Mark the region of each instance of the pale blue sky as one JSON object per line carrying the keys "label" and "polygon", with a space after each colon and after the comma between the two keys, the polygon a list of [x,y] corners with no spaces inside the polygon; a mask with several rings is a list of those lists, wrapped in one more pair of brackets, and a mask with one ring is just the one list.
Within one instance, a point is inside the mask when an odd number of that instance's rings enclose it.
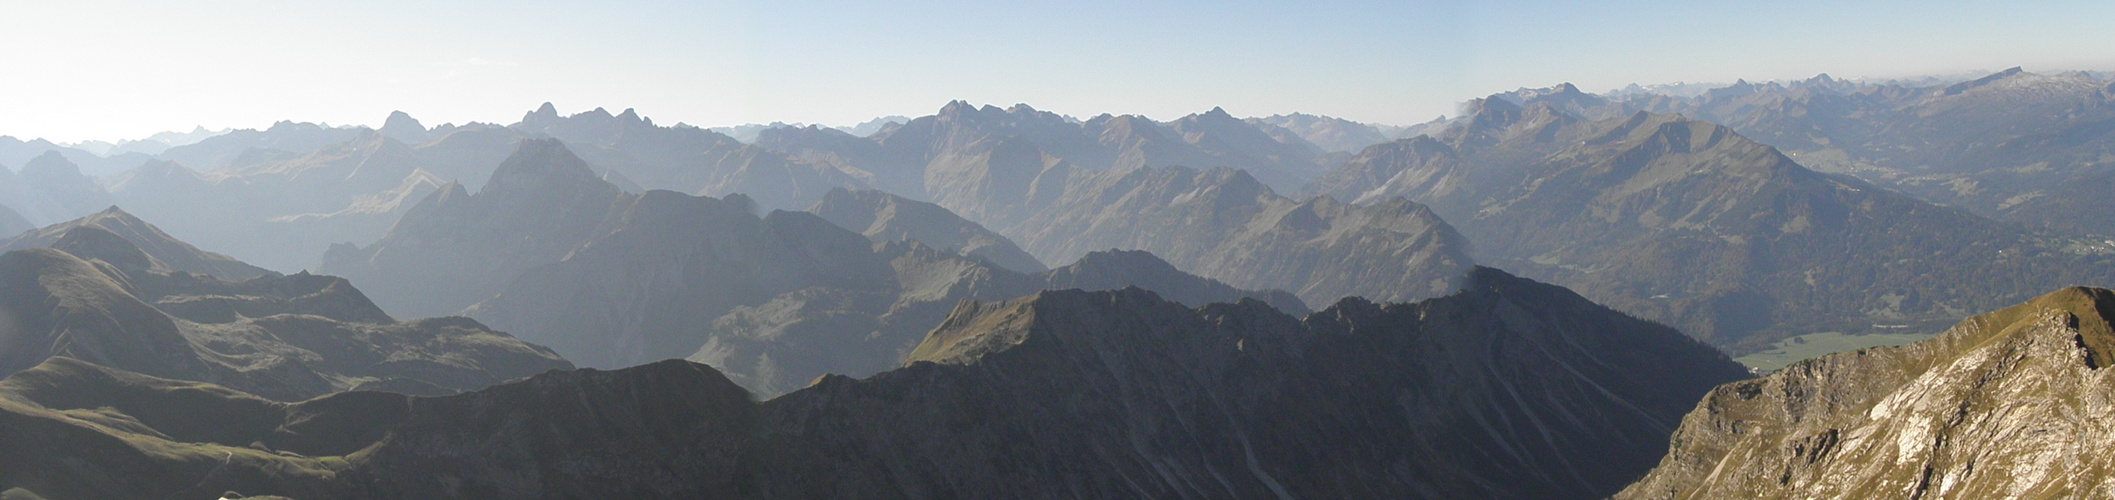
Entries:
{"label": "pale blue sky", "polygon": [[403,109],[428,123],[480,121],[509,123],[545,100],[567,113],[598,107],[636,109],[659,122],[711,126],[774,121],[847,124],[882,115],[927,115],[951,99],[1002,105],[1020,102],[1065,114],[1135,113],[1166,120],[1219,105],[1242,117],[1302,111],[1398,125],[1430,120],[1465,99],[1518,87],[1573,82],[1592,92],[1632,83],[1802,78],[1824,71],[1838,77],[1893,77],[2025,66],[2029,71],[2115,70],[2115,2],[1397,2],[799,2],[761,2],[373,1],[355,2],[0,0],[0,134],[61,140],[130,138],[190,126],[257,128],[282,119],[377,125],[390,110]]}

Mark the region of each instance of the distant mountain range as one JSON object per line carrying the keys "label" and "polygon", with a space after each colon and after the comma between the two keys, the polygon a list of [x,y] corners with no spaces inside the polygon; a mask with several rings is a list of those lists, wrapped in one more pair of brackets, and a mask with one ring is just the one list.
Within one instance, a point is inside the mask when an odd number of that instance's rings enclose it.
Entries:
{"label": "distant mountain range", "polygon": [[[1414,202],[1355,206],[1324,198],[1296,200],[1278,195],[1260,175],[1273,175],[1281,184],[1301,178],[1342,155],[1324,155],[1295,135],[1274,135],[1218,110],[1163,124],[1133,116],[1102,116],[1078,123],[1024,106],[1002,109],[957,103],[865,140],[817,129],[774,129],[759,137],[758,144],[795,157],[828,159],[890,179],[923,179],[916,185],[893,184],[1008,237],[1042,262],[1068,262],[1092,251],[1107,249],[1147,250],[1186,271],[1244,288],[1291,290],[1310,303],[1328,303],[1349,295],[1396,301],[1434,297],[1453,291],[1470,263],[1463,240],[1442,220]],[[1181,165],[1249,166],[1199,169]]]}
{"label": "distant mountain range", "polygon": [[[2108,394],[2100,370],[2114,362],[2115,269],[2115,169],[2115,86],[2104,73],[2037,75],[2015,69],[1974,78],[1879,81],[1813,80],[1632,88],[1597,96],[1567,84],[1493,94],[1435,121],[1397,128],[1303,114],[1242,119],[1218,108],[1165,121],[1115,113],[1080,119],[1034,109],[949,103],[930,116],[885,118],[848,128],[776,124],[712,130],[600,109],[564,116],[547,103],[512,124],[427,125],[399,111],[374,128],[283,122],[268,129],[164,135],[147,145],[1,141],[0,207],[0,498],[283,497],[1484,498],[2099,497],[2115,491],[2101,447]],[[1759,378],[1725,355],[1800,344],[1817,333],[1931,332],[1931,340],[1803,360]]]}
{"label": "distant mountain range", "polygon": [[1660,112],[1674,112],[1722,123],[1758,141],[1778,147],[1803,164],[1822,171],[1842,173],[1942,204],[1956,206],[1990,217],[2021,222],[2069,233],[2115,237],[2115,202],[2104,195],[2115,181],[2115,81],[2085,73],[2039,75],[2016,68],[1981,78],[1942,85],[1844,87],[1823,78],[1784,85],[1745,85],[1719,89],[1695,98],[1659,98],[1628,101],[1628,106]]}
{"label": "distant mountain range", "polygon": [[[1614,492],[1652,464],[1679,414],[1710,386],[1745,375],[1723,355],[1662,326],[1628,318],[1557,288],[1479,268],[1463,294],[1416,304],[1379,305],[1351,299],[1301,320],[1253,301],[1192,309],[1140,290],[1047,292],[1015,301],[961,304],[921,343],[906,366],[865,380],[826,376],[805,389],[761,402],[704,364],[670,361],[615,371],[562,371],[466,394],[433,398],[355,391],[292,404],[55,357],[0,384],[0,484],[55,498],[155,496],[194,491],[315,498],[416,496],[445,492],[455,496],[792,497],[1213,497],[1489,497],[1598,498]],[[98,475],[121,467],[146,473]]]}
{"label": "distant mountain range", "polygon": [[775,211],[760,216],[754,203],[739,195],[721,199],[661,191],[630,195],[598,178],[558,140],[527,141],[475,195],[454,184],[420,202],[383,239],[367,247],[337,246],[323,268],[374,290],[387,310],[416,315],[467,314],[559,352],[584,366],[619,367],[684,356],[713,365],[749,389],[769,395],[791,391],[826,373],[865,375],[899,364],[912,345],[961,299],[1002,300],[1056,287],[1101,289],[1141,286],[1193,305],[1257,297],[1293,313],[1307,311],[1302,301],[1282,292],[1248,292],[1187,274],[1144,252],[1089,256],[1066,268],[1030,275],[1005,265],[1042,267],[1004,238],[931,205],[871,192],[836,191],[813,209],[818,213]]}
{"label": "distant mountain range", "polygon": [[[753,143],[763,131],[776,128],[799,128],[815,125],[791,124],[780,122],[766,124],[748,124],[724,127],[713,127],[708,129],[728,136],[746,143]],[[879,117],[851,126],[826,127],[857,137],[866,137],[881,131],[886,128],[908,122],[911,118],[898,115]]]}
{"label": "distant mountain range", "polygon": [[1601,302],[1672,325],[1735,351],[1754,350],[1787,336],[1820,331],[1869,331],[1887,328],[1937,328],[1972,311],[1990,309],[2073,283],[2115,283],[2115,251],[2086,239],[2032,230],[1930,203],[1858,180],[1811,171],[1776,149],[1750,140],[1729,128],[1680,116],[1642,112],[1564,86],[1526,97],[1496,96],[1474,102],[1472,112],[1442,132],[1369,147],[1345,166],[1308,184],[1310,191],[1375,205],[1401,197],[1425,204],[1467,236],[1478,260],[1572,287]]}

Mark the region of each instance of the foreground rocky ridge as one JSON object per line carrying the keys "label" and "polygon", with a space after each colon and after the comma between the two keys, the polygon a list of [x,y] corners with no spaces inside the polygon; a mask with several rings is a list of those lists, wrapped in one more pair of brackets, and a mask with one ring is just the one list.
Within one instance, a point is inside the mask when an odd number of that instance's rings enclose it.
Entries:
{"label": "foreground rocky ridge", "polygon": [[2097,498],[2115,494],[2115,464],[2104,451],[2110,446],[2108,409],[2115,389],[2105,368],[2115,361],[2115,291],[2075,286],[2009,308],[1970,318],[1937,337],[1909,345],[1836,354],[1795,364],[1766,377],[1717,387],[1685,418],[1668,455],[1654,471],[1616,497],[1624,499],[1882,497],[1925,498]]}
{"label": "foreground rocky ridge", "polygon": [[[1604,309],[1561,289],[1479,269],[1461,294],[1415,304],[1377,305],[1351,299],[1301,321],[1253,301],[1191,309],[1138,290],[1103,292],[1057,291],[1006,303],[965,302],[929,337],[910,366],[863,380],[828,376],[809,388],[761,403],[706,366],[673,360],[619,371],[556,372],[471,393],[433,398],[356,391],[300,403],[274,403],[212,387],[141,377],[60,357],[0,383],[0,486],[61,497],[214,494],[224,491],[312,498],[445,496],[489,498],[588,496],[807,498],[852,496],[892,498],[1065,496],[1490,497],[1593,498],[1613,492],[1657,458],[1675,416],[1709,386],[1745,374],[1722,355],[1671,330]],[[109,475],[137,467],[154,473]]]}

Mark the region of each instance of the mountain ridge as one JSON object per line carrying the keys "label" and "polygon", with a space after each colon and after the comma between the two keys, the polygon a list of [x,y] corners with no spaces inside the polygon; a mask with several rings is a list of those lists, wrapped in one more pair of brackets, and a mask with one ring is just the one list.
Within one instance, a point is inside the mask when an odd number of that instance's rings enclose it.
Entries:
{"label": "mountain ridge", "polygon": [[[272,403],[215,388],[171,384],[61,358],[0,382],[0,426],[41,431],[0,433],[0,465],[0,483],[59,496],[150,494],[186,489],[325,498],[390,496],[439,490],[472,496],[543,496],[593,492],[654,496],[828,497],[857,492],[883,497],[1066,495],[1229,496],[1521,496],[1589,499],[1621,486],[1652,458],[1608,452],[1665,442],[1665,430],[1619,414],[1675,415],[1712,382],[1743,376],[1726,357],[1676,332],[1615,313],[1559,289],[1479,268],[1466,292],[1417,304],[1376,305],[1353,298],[1301,321],[1253,301],[1190,309],[1136,289],[1111,292],[1052,291],[993,307],[964,305],[951,327],[970,327],[1007,309],[1032,308],[1024,341],[961,365],[918,362],[862,380],[833,375],[791,394],[760,402],[705,365],[670,360],[617,371],[556,371],[474,392],[434,398],[354,392],[298,403]],[[161,464],[180,474],[125,476],[116,481],[82,481],[81,471],[126,464]],[[1482,381],[1501,373],[1516,386],[1466,385],[1467,393],[1434,386],[1426,377]],[[1596,363],[1565,368],[1548,362],[1546,349],[1595,353]],[[1504,393],[1555,391],[1576,396],[1567,402],[1530,406]],[[1519,474],[1515,467],[1570,462],[1573,475]],[[1527,418],[1577,431],[1559,441],[1525,426]],[[199,433],[185,425],[209,418],[224,422],[221,433]],[[1462,357],[1432,348],[1480,347],[1491,356]],[[1686,379],[1692,387],[1664,389],[1641,384]],[[64,394],[122,394],[136,399],[68,398]],[[1463,404],[1403,405],[1403,400],[1457,400]],[[1352,380],[1356,388],[1308,384],[1320,380]],[[68,439],[99,444],[93,448],[56,446]],[[33,457],[78,456],[84,460],[29,460]],[[100,384],[125,390],[70,390]],[[184,405],[155,404],[186,396]]]}

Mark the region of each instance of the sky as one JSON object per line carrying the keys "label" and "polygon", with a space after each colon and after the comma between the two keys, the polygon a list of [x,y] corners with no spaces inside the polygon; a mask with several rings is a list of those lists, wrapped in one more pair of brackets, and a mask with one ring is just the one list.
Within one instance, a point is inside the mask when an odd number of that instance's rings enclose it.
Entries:
{"label": "sky", "polygon": [[377,126],[394,109],[427,123],[513,122],[545,101],[565,113],[633,108],[660,123],[717,126],[778,121],[846,125],[883,115],[930,115],[951,99],[1003,106],[1019,103],[1079,117],[1125,112],[1166,120],[1220,106],[1239,117],[1304,112],[1378,123],[1413,124],[1452,113],[1460,101],[1497,92],[1569,82],[1594,92],[1635,84],[1806,78],[1824,72],[1839,78],[1888,78],[2022,67],[2033,72],[2115,69],[2115,2],[1866,2],[1836,1],[1708,2],[1425,1],[1179,2],[1085,0],[1058,2],[940,1],[843,2],[771,1],[200,1],[0,1],[0,135],[65,141],[134,139],[165,130],[263,128],[282,120]]}

